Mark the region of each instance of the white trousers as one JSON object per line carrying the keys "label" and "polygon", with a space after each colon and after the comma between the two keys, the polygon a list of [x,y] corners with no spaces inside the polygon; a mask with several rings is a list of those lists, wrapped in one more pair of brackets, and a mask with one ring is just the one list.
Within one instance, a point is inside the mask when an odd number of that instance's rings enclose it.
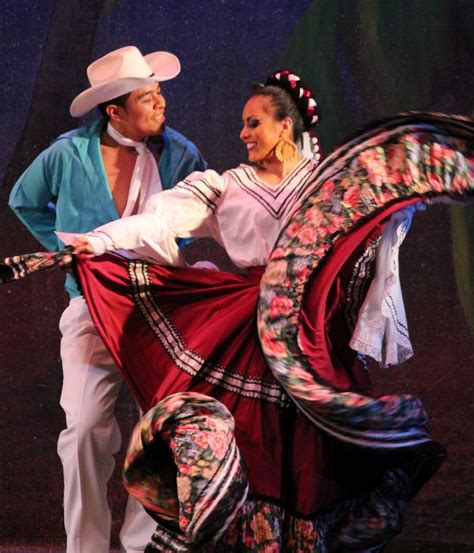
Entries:
{"label": "white trousers", "polygon": [[[66,429],[61,432],[58,442],[58,453],[62,461],[64,474],[64,518],[67,537],[67,553],[109,553],[110,541],[111,515],[107,499],[107,484],[114,468],[114,454],[119,451],[121,442],[120,432],[114,411],[122,382],[122,378],[110,355],[93,325],[86,303],[82,297],[73,298],[60,319],[61,349],[64,382],[61,397],[61,404],[66,416]],[[122,550],[127,553],[143,552],[157,525],[138,502],[129,497],[124,521],[120,535]]]}

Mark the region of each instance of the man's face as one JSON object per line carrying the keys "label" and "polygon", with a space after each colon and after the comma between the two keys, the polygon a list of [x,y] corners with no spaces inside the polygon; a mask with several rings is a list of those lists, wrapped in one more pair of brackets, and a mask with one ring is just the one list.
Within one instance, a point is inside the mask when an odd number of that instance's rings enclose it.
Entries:
{"label": "man's face", "polygon": [[118,106],[118,112],[120,116],[119,123],[120,128],[117,128],[123,135],[139,142],[149,136],[159,134],[164,131],[166,101],[161,92],[161,88],[159,83],[151,83],[133,91],[128,98],[124,107]]}

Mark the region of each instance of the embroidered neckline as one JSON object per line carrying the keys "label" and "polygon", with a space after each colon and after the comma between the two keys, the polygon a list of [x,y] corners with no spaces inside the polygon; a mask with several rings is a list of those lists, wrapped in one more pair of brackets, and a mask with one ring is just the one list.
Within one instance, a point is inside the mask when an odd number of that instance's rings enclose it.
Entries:
{"label": "embroidered neckline", "polygon": [[250,165],[246,164],[241,164],[241,167],[248,169],[252,177],[252,179],[255,183],[263,186],[270,191],[276,191],[280,189],[286,185],[292,178],[296,172],[310,163],[313,163],[311,159],[302,156],[302,158],[288,174],[283,177],[277,185],[271,185],[269,184],[259,177],[254,167]]}
{"label": "embroidered neckline", "polygon": [[229,173],[237,186],[256,201],[275,219],[279,219],[292,209],[295,202],[299,200],[303,191],[312,180],[314,171],[314,163],[310,160],[306,158],[307,164],[300,163],[294,168],[295,174],[287,174],[290,180],[280,183],[279,188],[271,188],[254,179],[250,166],[242,164],[236,169],[229,170]]}

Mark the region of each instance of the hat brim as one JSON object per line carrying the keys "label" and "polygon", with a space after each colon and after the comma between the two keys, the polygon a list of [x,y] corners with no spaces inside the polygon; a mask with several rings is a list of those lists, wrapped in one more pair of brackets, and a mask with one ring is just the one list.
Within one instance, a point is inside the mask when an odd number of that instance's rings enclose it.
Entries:
{"label": "hat brim", "polygon": [[123,95],[129,93],[150,83],[166,81],[175,77],[180,73],[181,67],[178,58],[169,52],[159,51],[144,56],[145,60],[152,70],[153,75],[148,77],[135,77],[118,79],[114,81],[97,86],[88,88],[75,97],[70,106],[70,113],[72,117],[81,117],[100,104],[106,102]]}
{"label": "hat brim", "polygon": [[181,66],[178,58],[173,54],[163,51],[157,51],[144,56],[144,58],[153,71],[154,75],[158,81],[167,81],[177,76],[181,70]]}

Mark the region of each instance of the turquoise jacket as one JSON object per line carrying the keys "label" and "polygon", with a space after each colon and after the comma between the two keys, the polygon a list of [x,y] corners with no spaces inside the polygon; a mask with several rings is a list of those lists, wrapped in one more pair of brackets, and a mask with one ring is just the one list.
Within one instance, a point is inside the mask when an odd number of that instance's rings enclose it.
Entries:
{"label": "turquoise jacket", "polygon": [[[64,246],[53,231],[58,230],[68,232],[87,232],[99,226],[119,218],[107,181],[100,151],[100,136],[104,123],[103,119],[89,126],[80,128],[61,135],[45,150],[36,158],[17,181],[10,195],[9,205],[21,221],[48,251],[55,251]],[[171,188],[193,171],[206,169],[206,163],[195,145],[178,132],[168,127],[163,135],[164,147],[160,157],[158,167],[163,189]],[[66,289],[72,298],[80,294],[79,289],[72,275],[66,275]]]}

